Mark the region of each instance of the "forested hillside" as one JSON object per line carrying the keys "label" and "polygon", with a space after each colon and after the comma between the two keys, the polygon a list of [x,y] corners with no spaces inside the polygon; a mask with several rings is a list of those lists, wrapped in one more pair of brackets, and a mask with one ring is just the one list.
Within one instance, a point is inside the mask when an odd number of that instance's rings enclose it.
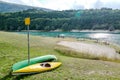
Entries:
{"label": "forested hillside", "polygon": [[1,13],[0,16],[0,30],[25,30],[26,28],[24,24],[24,19],[25,17],[29,17],[31,18],[31,22],[30,29],[33,30],[41,30],[48,31],[53,30],[60,29],[64,31],[69,31],[73,29],[83,30],[86,29],[90,29],[94,30],[98,29],[107,30],[111,30],[120,29],[120,10],[113,10],[109,8],[101,8],[103,9],[98,9],[80,10],[75,10],[57,11],[52,11],[50,12],[42,10],[31,9],[23,11],[12,13]]}

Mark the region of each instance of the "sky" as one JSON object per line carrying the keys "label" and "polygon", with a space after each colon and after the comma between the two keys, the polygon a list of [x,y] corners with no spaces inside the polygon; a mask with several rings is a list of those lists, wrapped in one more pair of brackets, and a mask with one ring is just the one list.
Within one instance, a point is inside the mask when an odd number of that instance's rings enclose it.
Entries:
{"label": "sky", "polygon": [[0,1],[4,1],[14,3],[20,4],[33,6],[46,8],[56,10],[61,10],[76,9],[84,9],[99,8],[97,9],[104,7],[116,9],[120,9],[120,0],[0,0]]}

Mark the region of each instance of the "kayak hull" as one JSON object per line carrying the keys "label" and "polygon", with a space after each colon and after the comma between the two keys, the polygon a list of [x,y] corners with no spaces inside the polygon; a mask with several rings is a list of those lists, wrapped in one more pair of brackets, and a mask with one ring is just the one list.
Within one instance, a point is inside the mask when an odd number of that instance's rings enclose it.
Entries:
{"label": "kayak hull", "polygon": [[[60,62],[47,62],[43,63],[39,63],[28,66],[20,69],[12,72],[13,75],[18,74],[26,74],[37,73],[47,71],[52,70],[58,67],[63,63]],[[49,66],[45,66],[44,64],[49,64]],[[42,64],[43,64],[43,65],[42,66]]]}

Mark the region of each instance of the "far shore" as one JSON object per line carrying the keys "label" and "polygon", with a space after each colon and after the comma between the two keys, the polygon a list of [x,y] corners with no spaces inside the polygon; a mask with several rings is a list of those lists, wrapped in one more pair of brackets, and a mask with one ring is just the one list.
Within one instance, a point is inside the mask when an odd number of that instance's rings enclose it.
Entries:
{"label": "far shore", "polygon": [[[66,31],[69,32],[106,32],[119,33],[120,31],[120,30],[108,31],[110,30],[72,30],[70,31]],[[29,30],[31,32],[63,32],[65,31],[57,30],[59,31],[54,30],[50,31],[36,30]],[[28,30],[22,30],[21,30],[20,33],[21,31],[24,32]]]}

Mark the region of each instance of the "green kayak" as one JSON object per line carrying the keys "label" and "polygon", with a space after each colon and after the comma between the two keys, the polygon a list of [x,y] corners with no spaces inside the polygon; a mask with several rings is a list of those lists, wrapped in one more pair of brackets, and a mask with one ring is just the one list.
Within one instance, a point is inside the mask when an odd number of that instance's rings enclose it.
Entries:
{"label": "green kayak", "polygon": [[42,62],[46,62],[55,61],[57,60],[56,56],[52,55],[44,55],[46,56],[35,57],[37,58],[32,58],[30,59],[30,63],[28,65],[28,60],[26,60],[19,62],[15,63],[12,67],[12,70],[15,71],[19,69],[23,68],[30,65]]}

